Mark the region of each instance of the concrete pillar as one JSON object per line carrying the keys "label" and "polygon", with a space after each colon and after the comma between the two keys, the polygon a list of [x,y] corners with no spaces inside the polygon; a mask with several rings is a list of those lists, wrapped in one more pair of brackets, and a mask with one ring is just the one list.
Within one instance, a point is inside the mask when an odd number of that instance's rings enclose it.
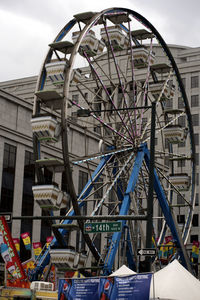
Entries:
{"label": "concrete pillar", "polygon": [[[13,216],[20,216],[21,214],[22,206],[23,190],[24,170],[25,149],[24,145],[18,144],[17,148],[16,159],[15,175],[14,186],[14,190],[13,209]],[[19,220],[13,220],[12,225],[12,236],[18,238],[19,238],[20,229],[21,225],[21,221]]]}

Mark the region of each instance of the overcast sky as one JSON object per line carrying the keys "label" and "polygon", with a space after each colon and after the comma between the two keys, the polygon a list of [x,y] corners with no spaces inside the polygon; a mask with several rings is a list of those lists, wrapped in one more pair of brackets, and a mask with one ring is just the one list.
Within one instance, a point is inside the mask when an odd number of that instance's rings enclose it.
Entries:
{"label": "overcast sky", "polygon": [[14,79],[26,77],[34,75],[38,75],[41,64],[48,50],[48,44],[52,42],[57,34],[68,21],[72,19],[74,14],[87,11],[94,11],[98,12],[104,9],[112,7],[122,7],[134,10],[141,14],[153,24],[167,43],[191,46],[192,47],[200,47],[200,17],[199,19],[200,4],[199,0],[122,0],[41,0],[0,0],[0,34],[1,38],[0,45],[0,81],[4,81]]}

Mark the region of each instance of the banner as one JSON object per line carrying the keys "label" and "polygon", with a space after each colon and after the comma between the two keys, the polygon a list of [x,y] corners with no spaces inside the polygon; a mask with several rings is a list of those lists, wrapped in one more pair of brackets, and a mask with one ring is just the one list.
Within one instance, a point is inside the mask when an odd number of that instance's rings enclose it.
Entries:
{"label": "banner", "polygon": [[85,299],[94,300],[143,300],[149,300],[150,286],[152,275],[150,272],[145,274],[138,274],[125,277],[118,277],[96,278],[72,279],[65,279],[59,280],[58,295],[58,300],[87,300]]}
{"label": "banner", "polygon": [[197,241],[193,241],[192,250],[192,258],[194,258],[198,259],[199,253],[199,247],[200,243]]}
{"label": "banner", "polygon": [[149,300],[150,289],[150,285],[152,276],[153,275],[149,273],[147,274],[139,274],[127,277],[115,277],[114,280],[114,284],[112,288],[111,294],[109,298],[101,298],[101,300],[105,299],[114,300],[124,300],[122,299],[131,300]]}
{"label": "banner", "polygon": [[165,239],[165,243],[160,246],[159,254],[159,258],[163,264],[167,264],[170,258],[175,254],[176,250],[176,248],[174,246],[173,237],[171,236],[166,236]]}
{"label": "banner", "polygon": [[21,236],[22,239],[26,249],[27,250],[31,251],[31,244],[30,233],[26,232],[24,233],[22,233]]}
{"label": "banner", "polygon": [[37,258],[40,254],[42,250],[42,246],[41,242],[35,242],[34,244],[33,242],[33,247],[35,258],[36,260]]}
{"label": "banner", "polygon": [[20,255],[20,240],[17,238],[13,238],[13,241],[15,245],[15,247],[17,251],[18,255]]}
{"label": "banner", "polygon": [[50,236],[46,238],[46,247],[48,248],[53,239],[53,236]]}
{"label": "banner", "polygon": [[13,278],[19,279],[21,280],[26,279],[26,276],[21,264],[18,254],[13,241],[11,235],[9,228],[4,217],[2,215],[0,218],[0,240],[1,254],[6,266],[6,268]]}

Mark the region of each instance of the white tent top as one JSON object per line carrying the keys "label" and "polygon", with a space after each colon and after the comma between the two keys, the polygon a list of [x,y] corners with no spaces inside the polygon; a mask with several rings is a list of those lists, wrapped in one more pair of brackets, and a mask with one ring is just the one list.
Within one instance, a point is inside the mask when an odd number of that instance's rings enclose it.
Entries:
{"label": "white tent top", "polygon": [[121,267],[110,275],[110,277],[119,276],[123,276],[121,277],[126,276],[127,276],[136,274],[138,274],[127,267],[128,266],[122,265]]}
{"label": "white tent top", "polygon": [[[198,280],[189,272],[176,260],[174,261],[166,266],[166,267],[155,273],[152,279],[150,294],[150,299],[167,299],[184,300],[200,300],[200,281]],[[153,290],[155,293],[155,298],[154,295]]]}

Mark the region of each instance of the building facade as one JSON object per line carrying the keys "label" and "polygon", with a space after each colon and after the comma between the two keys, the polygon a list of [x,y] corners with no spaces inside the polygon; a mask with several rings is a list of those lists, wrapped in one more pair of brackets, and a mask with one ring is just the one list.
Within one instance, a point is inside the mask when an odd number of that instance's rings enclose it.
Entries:
{"label": "building facade", "polygon": [[[32,186],[35,180],[31,123],[33,100],[37,77],[31,77],[29,78],[19,79],[0,83],[0,97],[1,101],[0,116],[0,189],[1,193],[0,208],[0,212],[10,212],[15,216],[42,215],[40,207],[34,201],[32,193]],[[192,116],[196,151],[196,180],[195,205],[191,231],[188,243],[188,249],[191,253],[191,248],[192,242],[200,240],[200,232],[199,215],[200,211],[199,204],[199,138],[200,121],[199,119],[200,105],[199,99],[200,91],[200,48],[194,48],[171,45],[170,49],[178,65],[188,98]],[[72,119],[69,141],[70,154],[73,158],[84,156],[86,147],[90,144],[92,148],[99,144],[98,129],[96,128],[93,135],[88,136],[87,143],[85,138],[83,129],[76,124],[76,111],[72,111],[73,121]],[[33,220],[13,220],[11,229],[13,238],[19,238],[21,232],[31,232],[31,238],[33,242],[41,241],[44,245],[46,236],[51,235],[51,230],[44,221]],[[73,177],[78,195],[90,177],[87,168],[87,165],[73,168]],[[62,158],[61,142],[59,141],[53,145],[47,143],[43,148],[43,157],[51,157]],[[176,201],[178,206],[174,208],[174,212],[178,214],[177,219],[180,228],[185,224],[186,216],[185,208],[180,197],[176,196]],[[183,108],[181,102],[177,96],[175,102],[168,103],[168,108],[179,109]],[[187,166],[185,166],[183,161],[179,161],[176,166],[178,174],[183,171],[187,173]],[[75,87],[72,91],[72,100],[79,102],[80,94]],[[183,142],[177,146],[180,152],[191,146]],[[47,169],[45,177],[48,184],[52,179],[52,173]],[[62,185],[62,174],[57,173],[55,180],[59,185]],[[184,117],[179,118],[179,122],[184,126],[185,122]],[[159,47],[155,46],[153,50],[159,54]],[[95,162],[90,168],[94,170],[96,166]],[[77,239],[78,243],[82,243],[80,239]],[[79,244],[75,248],[82,248]],[[96,196],[101,199],[101,194]],[[26,255],[24,250],[22,257]],[[98,103],[96,103],[96,110],[98,107]]]}

